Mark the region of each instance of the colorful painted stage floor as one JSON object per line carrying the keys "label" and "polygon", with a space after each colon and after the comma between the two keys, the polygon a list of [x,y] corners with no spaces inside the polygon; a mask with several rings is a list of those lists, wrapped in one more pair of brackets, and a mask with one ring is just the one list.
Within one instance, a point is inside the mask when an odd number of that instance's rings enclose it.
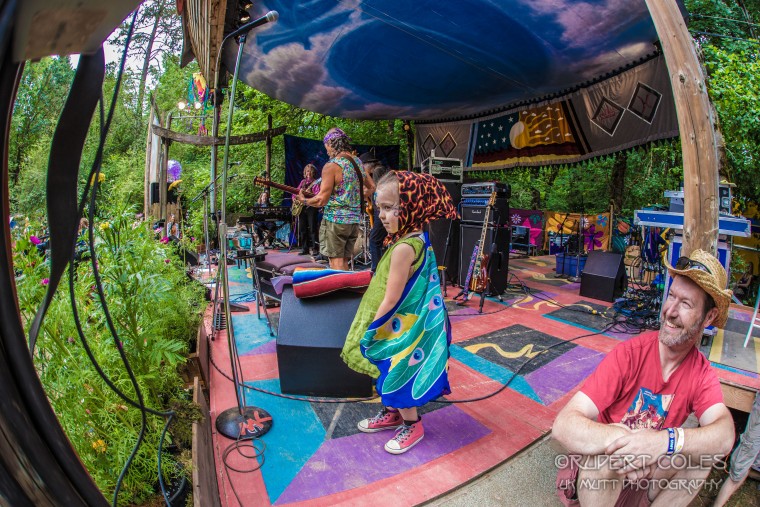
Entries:
{"label": "colorful painted stage floor", "polygon": [[[399,505],[414,505],[445,494],[500,464],[550,431],[554,417],[611,348],[633,335],[613,332],[598,333],[612,321],[603,314],[609,303],[579,298],[579,284],[553,277],[554,257],[534,257],[510,260],[511,283],[521,282],[532,289],[532,296],[521,292],[509,293],[503,302],[487,299],[483,315],[477,314],[477,298],[464,308],[448,302],[453,328],[449,377],[453,391],[445,403],[431,403],[422,411],[426,438],[405,455],[392,456],[382,449],[392,432],[362,434],[355,428],[358,420],[375,414],[380,408],[379,401],[327,404],[281,398],[246,389],[246,405],[265,408],[275,418],[271,431],[262,438],[266,445],[263,467],[250,473],[235,471],[256,467],[254,462],[231,452],[225,468],[221,454],[233,442],[213,432],[222,505],[267,506],[377,505],[387,501]],[[275,338],[270,335],[264,318],[258,319],[253,303],[245,303],[253,312],[231,314],[244,380],[254,386],[279,393]],[[760,337],[755,337],[745,351],[729,350],[725,344],[748,327],[749,314],[736,306],[727,327],[713,341],[710,360],[731,362],[718,368],[719,375],[739,384],[760,388],[757,366],[760,362]],[[212,367],[211,375],[211,417],[236,404],[233,385]],[[244,269],[230,267],[231,301],[247,301],[252,285]],[[231,366],[224,330],[211,343],[212,360],[228,375]],[[457,401],[481,398],[499,391],[495,396],[462,404]],[[279,312],[270,310],[271,321],[276,324]],[[459,291],[449,287],[449,298]],[[724,348],[714,357],[716,345]]]}

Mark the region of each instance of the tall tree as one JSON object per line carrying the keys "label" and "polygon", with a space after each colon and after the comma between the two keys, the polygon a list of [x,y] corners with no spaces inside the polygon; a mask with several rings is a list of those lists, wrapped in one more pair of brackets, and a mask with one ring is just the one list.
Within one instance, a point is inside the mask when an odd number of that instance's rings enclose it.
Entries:
{"label": "tall tree", "polygon": [[[174,6],[174,0],[147,0],[142,4],[136,23],[129,53],[130,62],[140,61],[140,69],[136,108],[141,117],[144,110],[145,92],[149,77],[157,79],[163,71],[162,66],[163,60],[166,54],[173,54],[178,55],[181,49],[182,37],[181,21]],[[112,43],[122,46],[125,41],[129,26],[127,22],[116,31],[112,37]]]}
{"label": "tall tree", "polygon": [[25,68],[14,105],[12,122],[13,126],[10,142],[9,171],[12,185],[16,184],[30,154],[39,147],[41,141],[49,140],[52,135],[58,116],[68,93],[73,75],[73,71],[68,57],[53,57],[30,63]]}

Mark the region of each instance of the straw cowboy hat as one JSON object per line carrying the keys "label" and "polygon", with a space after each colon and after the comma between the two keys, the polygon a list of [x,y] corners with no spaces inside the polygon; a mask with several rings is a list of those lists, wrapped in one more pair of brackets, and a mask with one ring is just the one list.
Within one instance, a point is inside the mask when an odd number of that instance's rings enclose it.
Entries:
{"label": "straw cowboy hat", "polygon": [[712,324],[722,329],[726,324],[732,292],[727,289],[727,273],[717,258],[704,250],[696,249],[688,257],[679,257],[675,267],[671,266],[666,259],[665,264],[671,276],[681,275],[689,278],[693,281],[712,297],[718,310],[718,315]]}

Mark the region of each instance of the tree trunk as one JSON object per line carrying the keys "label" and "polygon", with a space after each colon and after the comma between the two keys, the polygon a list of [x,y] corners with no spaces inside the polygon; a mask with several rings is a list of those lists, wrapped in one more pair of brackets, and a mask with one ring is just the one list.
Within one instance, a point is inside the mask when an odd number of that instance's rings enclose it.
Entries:
{"label": "tree trunk", "polygon": [[673,90],[680,133],[684,172],[684,203],[683,256],[699,248],[717,256],[719,155],[713,113],[705,84],[705,79],[696,53],[694,42],[685,25],[683,17],[675,0],[645,0],[661,43]]}
{"label": "tree trunk", "polygon": [[142,119],[143,109],[143,103],[146,84],[152,54],[152,50],[156,37],[160,20],[164,13],[163,3],[156,12],[150,37],[145,51],[138,92],[138,100],[137,105],[139,116]]}
{"label": "tree trunk", "polygon": [[615,156],[612,171],[610,194],[610,205],[613,209],[613,213],[621,213],[624,201],[625,179],[627,164],[627,152],[618,152]]}

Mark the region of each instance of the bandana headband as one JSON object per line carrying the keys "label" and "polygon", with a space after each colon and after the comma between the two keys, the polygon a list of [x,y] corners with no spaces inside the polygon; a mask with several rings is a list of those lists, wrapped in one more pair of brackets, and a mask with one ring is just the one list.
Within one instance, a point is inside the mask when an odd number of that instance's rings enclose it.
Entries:
{"label": "bandana headband", "polygon": [[386,245],[393,243],[410,232],[421,229],[424,225],[433,220],[444,218],[457,219],[457,212],[450,194],[441,182],[429,174],[422,174],[405,171],[396,171],[399,187],[399,230],[394,234],[389,234],[384,241]]}
{"label": "bandana headband", "polygon": [[328,132],[323,139],[323,144],[328,144],[331,140],[341,138],[345,138],[351,141],[351,139],[341,128],[335,128]]}

